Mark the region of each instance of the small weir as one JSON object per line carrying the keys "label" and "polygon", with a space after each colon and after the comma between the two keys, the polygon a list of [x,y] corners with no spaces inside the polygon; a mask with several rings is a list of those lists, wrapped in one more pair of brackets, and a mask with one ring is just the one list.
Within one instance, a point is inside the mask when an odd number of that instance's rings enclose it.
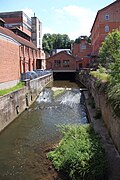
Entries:
{"label": "small weir", "polygon": [[[52,167],[48,159],[47,158],[46,153],[52,148],[54,144],[58,143],[61,137],[58,126],[64,124],[87,123],[87,117],[84,104],[84,100],[79,87],[74,83],[69,83],[65,81],[61,84],[57,81],[57,88],[64,88],[65,91],[61,95],[55,96],[54,95],[53,87],[51,86],[47,88],[42,92],[40,94],[35,103],[26,111],[22,114],[7,128],[0,134],[0,180],[44,180],[63,179],[65,178],[58,174]],[[52,86],[56,86],[56,84]]]}

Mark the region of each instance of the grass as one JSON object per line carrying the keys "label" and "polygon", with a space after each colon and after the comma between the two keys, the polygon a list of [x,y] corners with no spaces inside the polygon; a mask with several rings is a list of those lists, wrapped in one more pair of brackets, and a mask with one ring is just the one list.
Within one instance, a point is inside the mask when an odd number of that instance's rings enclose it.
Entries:
{"label": "grass", "polygon": [[100,180],[105,179],[107,171],[107,162],[105,152],[101,144],[100,139],[95,133],[93,129],[92,129],[90,125],[68,125],[66,126],[62,126],[61,129],[62,134],[63,132],[63,137],[59,144],[59,146],[54,150],[49,153],[48,152],[48,157],[52,162],[54,166],[58,171],[62,171],[66,173],[66,175],[68,175],[70,179],[75,180],[81,180],[79,179],[88,180]]}
{"label": "grass", "polygon": [[[90,74],[91,75],[96,78],[97,78],[96,85],[96,87],[100,90],[98,91],[103,92],[107,94],[107,97],[108,101],[111,105],[114,111],[115,115],[118,115],[116,116],[120,117],[120,81],[118,81],[116,82],[115,76],[113,80],[114,80],[112,83],[111,79],[111,75],[104,72],[100,72],[99,68],[97,71],[91,71]],[[118,76],[119,78],[119,73],[117,74]]]}
{"label": "grass", "polygon": [[109,78],[109,74],[108,74],[104,72],[102,73],[98,71],[91,71],[90,74],[94,77],[101,81],[106,82],[108,82]]}
{"label": "grass", "polygon": [[55,97],[65,92],[65,89],[60,89],[53,91],[53,96]]}
{"label": "grass", "polygon": [[6,89],[0,90],[0,96],[2,96],[11,92],[19,89],[23,87],[24,87],[25,83],[24,85],[24,82],[19,82],[16,86]]}

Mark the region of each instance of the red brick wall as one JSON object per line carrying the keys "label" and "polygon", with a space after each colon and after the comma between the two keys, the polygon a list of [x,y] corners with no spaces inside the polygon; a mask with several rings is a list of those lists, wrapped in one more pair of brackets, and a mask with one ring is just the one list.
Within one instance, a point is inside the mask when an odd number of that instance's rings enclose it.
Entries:
{"label": "red brick wall", "polygon": [[[111,31],[114,29],[119,29],[120,31],[120,1],[116,1],[116,2],[101,10],[99,12],[96,19],[91,32],[92,46],[92,53],[94,54],[98,54],[98,52],[102,42],[103,42],[105,38],[108,33],[108,32],[105,32],[105,26],[109,26],[109,32],[113,32]],[[107,20],[105,19],[105,15],[109,15],[109,19]]]}
{"label": "red brick wall", "polygon": [[20,76],[19,61],[19,46],[16,44],[7,40],[0,38],[0,83],[5,82],[6,82],[14,80],[19,80]]}
{"label": "red brick wall", "polygon": [[32,48],[25,46],[21,46],[20,49],[20,57],[21,61],[20,66],[20,73],[24,73],[28,71],[31,71],[36,69],[36,58],[37,60],[39,56],[38,55],[38,54],[37,50],[33,50]]}
{"label": "red brick wall", "polygon": [[[46,69],[59,70],[76,70],[76,59],[66,53],[62,52],[61,52],[57,54],[56,54],[53,56],[47,59],[46,60]],[[60,60],[61,64],[59,67],[54,66],[55,60]],[[65,60],[69,60],[69,67],[64,67],[63,62]]]}
{"label": "red brick wall", "polygon": [[[86,68],[89,63],[90,59],[90,56],[89,56],[91,53],[91,44],[90,44],[85,40],[81,40],[81,41],[78,45],[76,42],[73,46],[73,55],[74,55],[79,58],[80,58],[77,62],[77,68],[79,71],[79,64],[82,64],[82,67],[85,68]],[[85,45],[86,47],[84,50],[82,47],[82,45]]]}

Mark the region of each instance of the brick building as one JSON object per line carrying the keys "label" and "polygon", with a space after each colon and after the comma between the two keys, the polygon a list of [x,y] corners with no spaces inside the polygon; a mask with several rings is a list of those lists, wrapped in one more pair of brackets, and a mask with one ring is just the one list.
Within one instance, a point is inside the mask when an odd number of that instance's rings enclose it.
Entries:
{"label": "brick building", "polygon": [[32,42],[25,39],[15,34],[15,33],[8,29],[4,27],[4,22],[1,18],[0,22],[1,26],[0,27],[0,60],[1,58],[0,65],[0,86],[4,87],[3,84],[4,82],[4,85],[7,84],[10,86],[12,86],[16,82],[20,80],[20,74],[29,71],[33,70],[37,68],[45,68],[45,56],[44,51],[40,50],[42,49],[37,49],[37,48]]}
{"label": "brick building", "polygon": [[46,63],[47,69],[52,69],[53,71],[60,72],[67,72],[71,71],[70,72],[74,71],[79,70],[82,68],[84,68],[88,67],[90,61],[91,49],[91,44],[87,41],[87,37],[85,36],[81,36],[81,41],[78,43],[74,43],[72,46],[72,51],[69,49],[56,49],[56,51],[54,50],[55,53],[50,57],[46,59]]}
{"label": "brick building", "polygon": [[25,39],[30,40],[31,36],[31,19],[22,11],[16,11],[12,12],[4,12],[0,13],[0,18],[2,18],[5,22],[5,27],[12,30],[16,33],[24,38],[27,38]]}
{"label": "brick building", "polygon": [[75,72],[76,70],[76,57],[75,57],[70,53],[67,51],[59,51],[61,52],[57,53],[54,55],[46,59],[46,65],[47,69],[52,69],[54,73],[55,72]]}
{"label": "brick building", "polygon": [[87,37],[85,36],[81,36],[81,39],[79,43],[74,43],[72,49],[72,53],[76,58],[76,69],[79,70],[79,69],[88,67],[90,61],[91,49],[91,42],[90,44],[87,40]]}
{"label": "brick building", "polygon": [[0,26],[0,89],[2,89],[10,87],[16,85],[20,78],[19,57],[19,51],[20,43],[16,41],[16,40],[2,32]]}
{"label": "brick building", "polygon": [[110,31],[111,33],[113,29],[119,29],[120,31],[120,0],[116,0],[116,1],[105,7],[97,12],[97,14],[92,27],[91,32],[92,49],[92,54],[94,58],[97,54],[98,56],[98,52],[102,42],[103,42],[106,36]]}

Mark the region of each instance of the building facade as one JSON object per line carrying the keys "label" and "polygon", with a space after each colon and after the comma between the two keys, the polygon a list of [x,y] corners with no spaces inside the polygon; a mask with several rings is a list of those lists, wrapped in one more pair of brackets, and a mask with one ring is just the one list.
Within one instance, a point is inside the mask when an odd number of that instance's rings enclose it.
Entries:
{"label": "building facade", "polygon": [[78,71],[89,66],[91,54],[91,43],[88,42],[86,36],[81,36],[81,41],[78,43],[74,43],[72,46],[72,50],[68,49],[57,49],[54,54],[46,59],[46,63],[47,69],[52,69],[54,73],[55,72],[71,72]]}
{"label": "building facade", "polygon": [[48,69],[52,69],[54,73],[55,72],[75,72],[76,70],[76,58],[71,54],[70,54],[66,51],[62,51],[46,59],[46,68]]}
{"label": "building facade", "polygon": [[107,6],[100,10],[98,12],[94,21],[91,31],[92,50],[92,53],[93,57],[98,55],[99,49],[100,48],[102,43],[109,32],[112,32],[113,29],[117,29],[120,30],[120,0],[116,0],[116,1]]}
{"label": "building facade", "polygon": [[4,27],[3,22],[5,22],[1,20],[0,33],[0,60],[1,58],[0,65],[0,87],[4,87],[3,85],[7,84],[11,85],[16,82],[20,80],[20,74],[29,71],[35,70],[37,67],[38,62],[40,62],[41,68],[44,69],[45,69],[45,54],[43,50],[37,48],[32,42],[25,39],[15,34],[15,33],[8,29]]}
{"label": "building facade", "polygon": [[1,26],[0,28],[0,89],[5,89],[11,87],[15,85],[19,82],[20,78],[20,68],[19,63],[20,65],[19,56],[19,51],[20,43],[16,41],[16,40],[2,32],[1,31]]}
{"label": "building facade", "polygon": [[79,43],[74,43],[72,49],[72,53],[76,58],[76,69],[79,70],[82,68],[85,68],[89,66],[90,59],[91,53],[91,42],[90,44],[87,40],[87,37],[85,36],[81,36],[81,39]]}
{"label": "building facade", "polygon": [[36,45],[37,48],[42,49],[42,24],[37,17],[33,16],[35,17],[31,17],[32,25],[32,31],[31,38],[32,42]]}
{"label": "building facade", "polygon": [[0,13],[0,18],[2,18],[5,22],[5,27],[9,29],[15,29],[17,27],[24,33],[28,36],[31,37],[31,19],[22,11],[15,11],[13,12],[6,12]]}

